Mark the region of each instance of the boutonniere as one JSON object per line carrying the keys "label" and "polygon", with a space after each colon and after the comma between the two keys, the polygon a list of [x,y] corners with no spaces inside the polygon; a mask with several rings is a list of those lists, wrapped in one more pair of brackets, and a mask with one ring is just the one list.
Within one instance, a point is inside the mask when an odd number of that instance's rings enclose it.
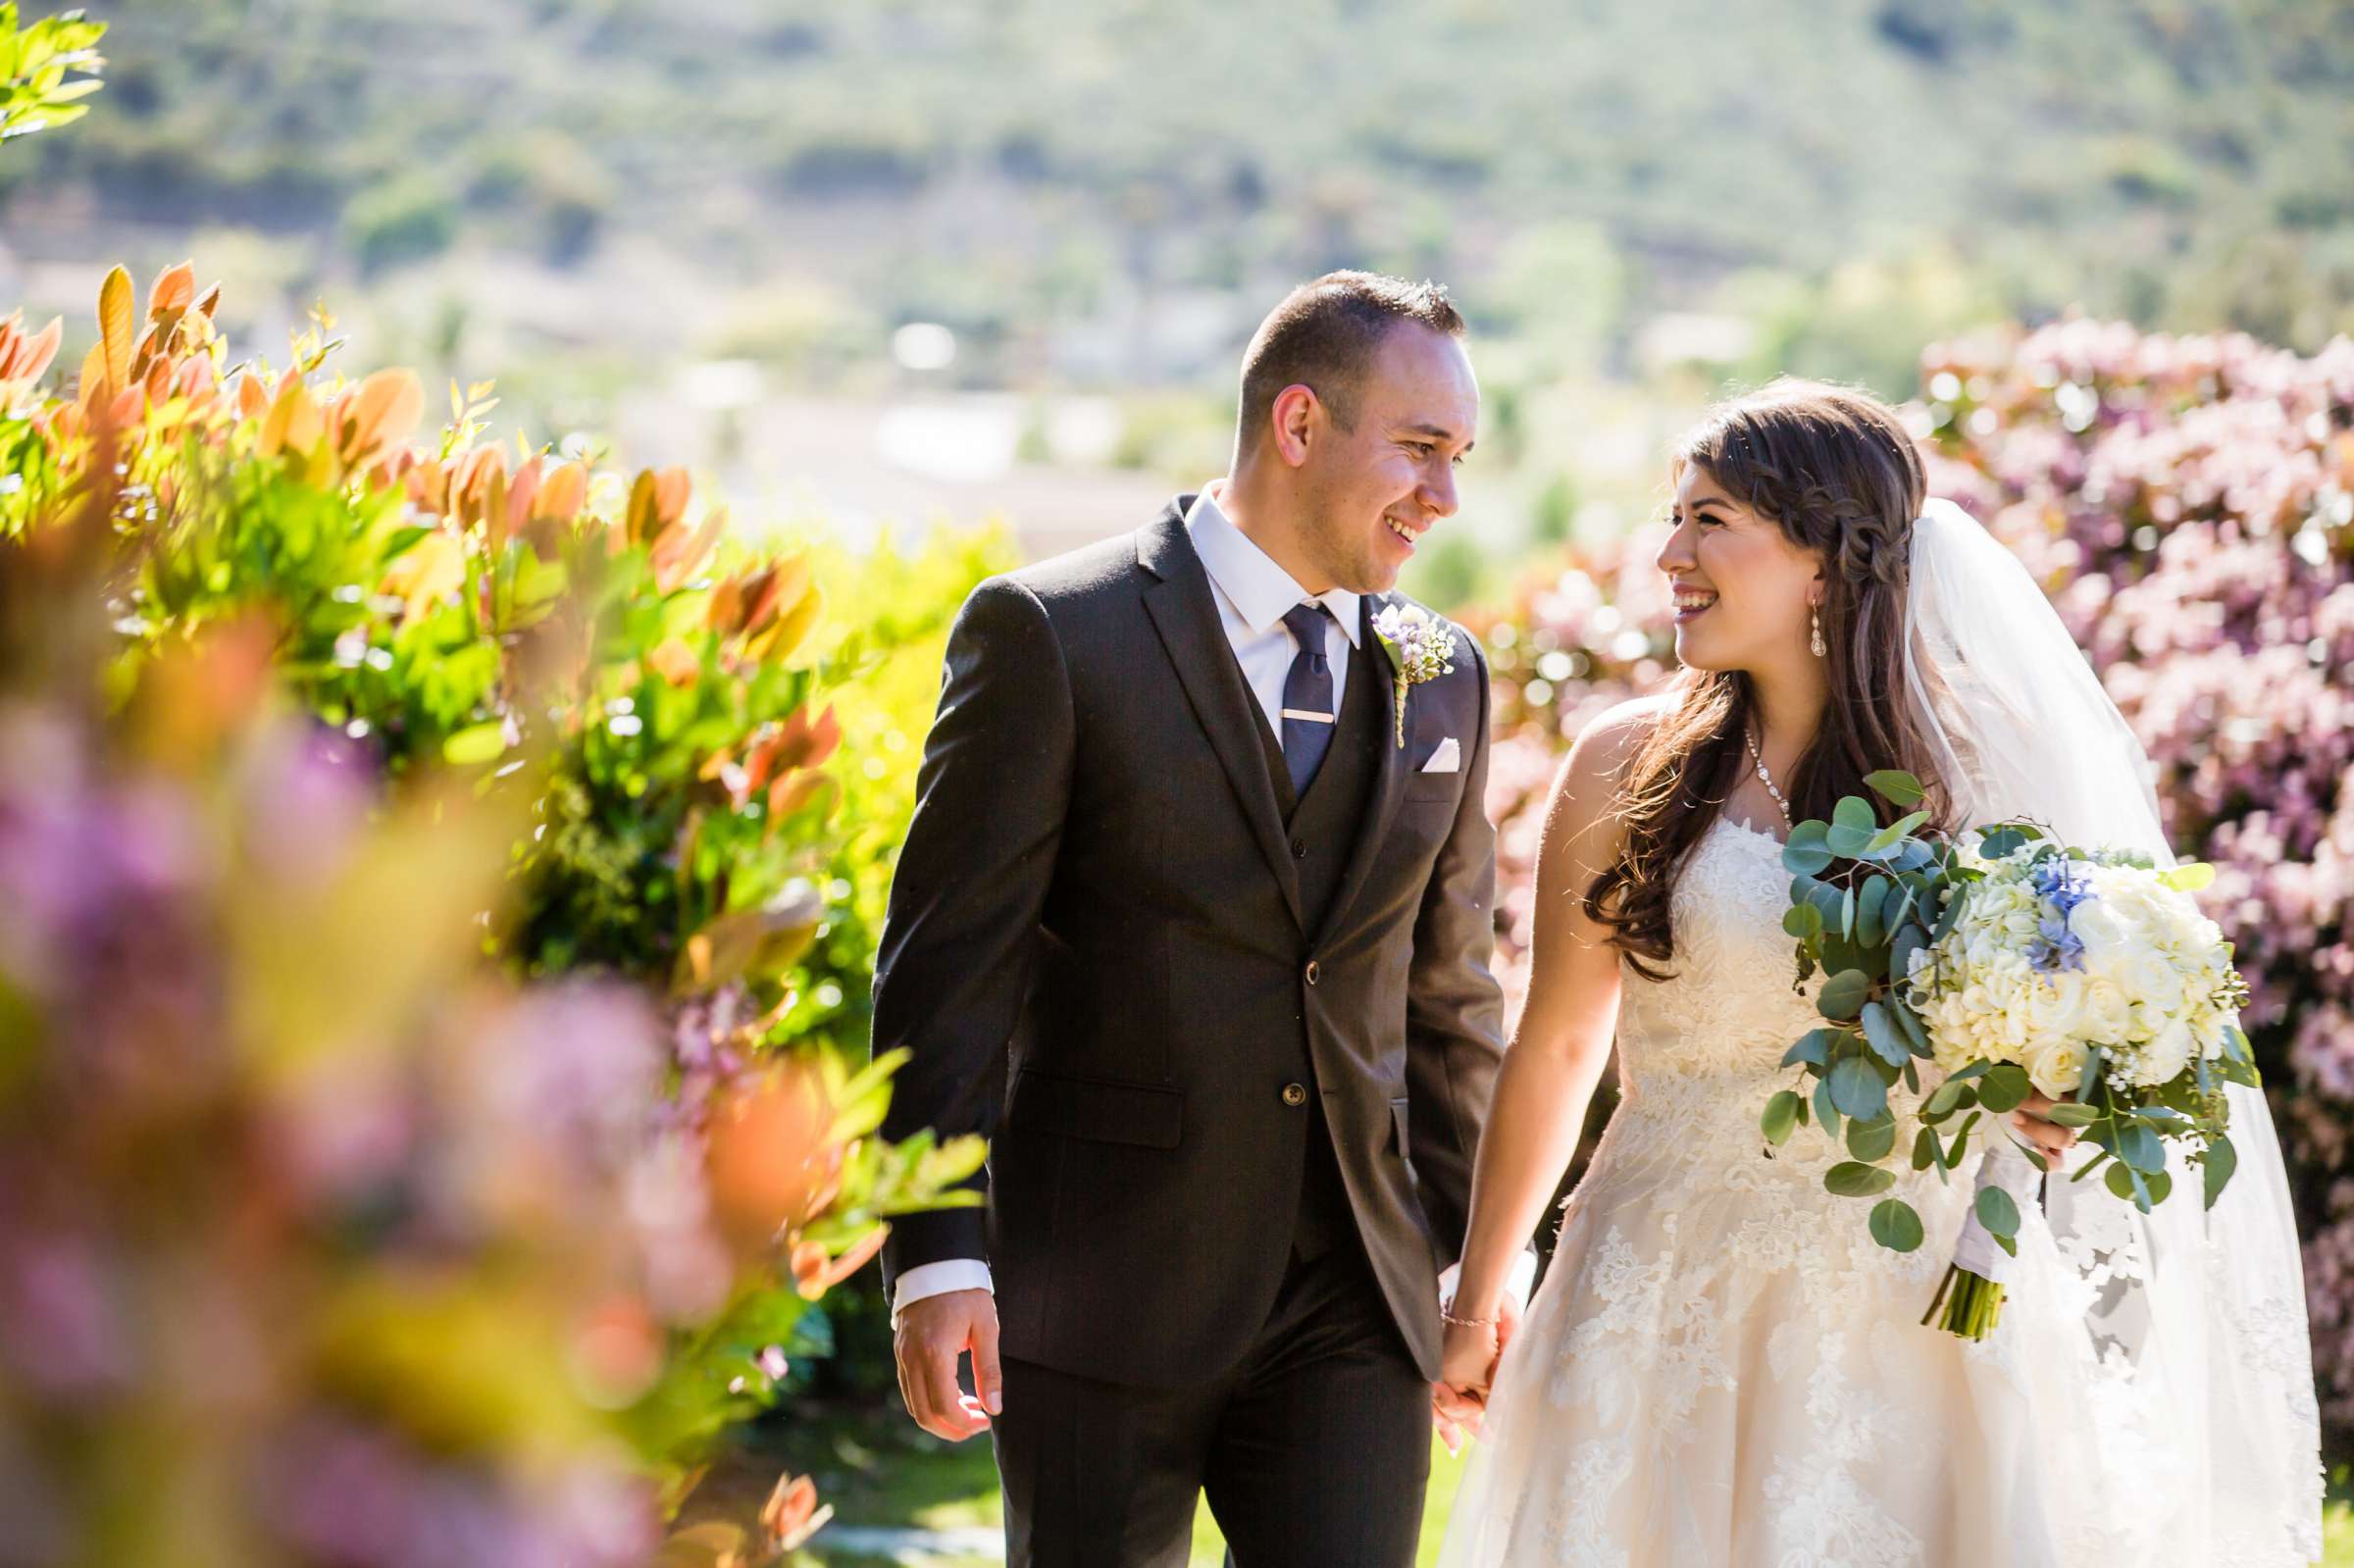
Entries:
{"label": "boutonniere", "polygon": [[1373,619],[1373,629],[1392,664],[1395,682],[1396,745],[1403,749],[1407,696],[1410,686],[1453,672],[1454,632],[1436,617],[1416,606],[1392,604],[1382,609]]}

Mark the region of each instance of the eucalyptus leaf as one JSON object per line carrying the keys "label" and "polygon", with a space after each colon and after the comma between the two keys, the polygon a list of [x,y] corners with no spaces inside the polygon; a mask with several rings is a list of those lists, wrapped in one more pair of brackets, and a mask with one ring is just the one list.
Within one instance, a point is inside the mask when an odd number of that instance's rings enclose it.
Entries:
{"label": "eucalyptus leaf", "polygon": [[1856,938],[1863,946],[1875,947],[1882,943],[1888,932],[1883,919],[1889,885],[1886,876],[1875,873],[1867,880],[1862,888],[1853,893]]}
{"label": "eucalyptus leaf", "polygon": [[1912,1252],[1920,1245],[1924,1238],[1923,1226],[1917,1212],[1902,1199],[1888,1198],[1875,1205],[1869,1216],[1869,1231],[1875,1240],[1885,1248],[1902,1253]]}
{"label": "eucalyptus leaf", "polygon": [[1783,846],[1782,861],[1785,868],[1797,875],[1811,878],[1818,875],[1830,866],[1833,856],[1826,844],[1827,826],[1819,821],[1808,821],[1795,826]]}
{"label": "eucalyptus leaf", "polygon": [[1864,780],[1865,784],[1893,804],[1903,808],[1918,805],[1925,796],[1925,791],[1919,781],[1910,773],[1899,770],[1881,770],[1868,775]]}
{"label": "eucalyptus leaf", "polygon": [[2138,1173],[2153,1173],[2164,1170],[2164,1146],[2158,1135],[2145,1125],[2129,1122],[2119,1129],[2115,1149],[2118,1159]]}
{"label": "eucalyptus leaf", "polygon": [[1778,1146],[1789,1138],[1797,1126],[1801,1098],[1795,1091],[1784,1089],[1776,1092],[1768,1100],[1761,1119],[1761,1130],[1767,1142]]}
{"label": "eucalyptus leaf", "polygon": [[1826,1189],[1836,1195],[1851,1197],[1869,1196],[1885,1190],[1894,1185],[1896,1178],[1893,1172],[1874,1166],[1853,1161],[1845,1161],[1834,1165],[1824,1174],[1823,1183]]}
{"label": "eucalyptus leaf", "polygon": [[1868,1120],[1850,1120],[1846,1132],[1846,1147],[1855,1159],[1869,1163],[1885,1159],[1893,1150],[1896,1138],[1896,1125],[1893,1117],[1885,1111]]}
{"label": "eucalyptus leaf", "polygon": [[2206,1148],[2202,1161],[2204,1184],[2204,1207],[2212,1209],[2236,1170],[2236,1150],[2227,1136],[2218,1136]]}
{"label": "eucalyptus leaf", "polygon": [[1862,796],[1843,796],[1835,805],[1832,821],[1834,826],[1861,829],[1868,834],[1877,831],[1879,826],[1876,814],[1868,801]]}
{"label": "eucalyptus leaf", "polygon": [[1927,811],[1915,811],[1881,829],[1867,845],[1868,853],[1878,854],[1893,850],[1928,820]]}
{"label": "eucalyptus leaf", "polygon": [[1973,1205],[1977,1217],[1988,1233],[1999,1238],[2015,1238],[2021,1220],[2016,1202],[2008,1191],[1998,1186],[1990,1186],[1979,1189]]}
{"label": "eucalyptus leaf", "polygon": [[1851,1119],[1868,1119],[1880,1116],[1887,1111],[1887,1083],[1868,1058],[1858,1055],[1843,1058],[1834,1064],[1827,1079],[1831,1101],[1838,1111]]}
{"label": "eucalyptus leaf", "polygon": [[1871,978],[1862,970],[1850,968],[1839,971],[1826,980],[1817,997],[1817,1009],[1824,1017],[1842,1021],[1855,1018],[1862,1008],[1871,988]]}
{"label": "eucalyptus leaf", "polygon": [[2059,1126],[2073,1128],[2085,1128],[2099,1120],[2101,1113],[2094,1107],[2073,1102],[2057,1102],[2047,1111],[2043,1113],[2043,1119]]}
{"label": "eucalyptus leaf", "polygon": [[1864,1036],[1873,1051],[1892,1067],[1902,1068],[1910,1061],[1911,1053],[1908,1044],[1890,1015],[1890,1010],[1879,1001],[1868,1001],[1863,1005],[1861,1017]]}
{"label": "eucalyptus leaf", "polygon": [[1828,1076],[1817,1081],[1812,1101],[1816,1121],[1825,1135],[1834,1139],[1839,1138],[1842,1117],[1831,1099]]}
{"label": "eucalyptus leaf", "polygon": [[1820,912],[1811,904],[1796,904],[1784,912],[1782,927],[1785,934],[1800,941],[1812,940],[1822,936],[1823,924]]}
{"label": "eucalyptus leaf", "polygon": [[1925,1171],[1933,1166],[1942,1167],[1944,1163],[1942,1144],[1934,1128],[1923,1126],[1918,1131],[1912,1154],[1912,1166],[1915,1171]]}
{"label": "eucalyptus leaf", "polygon": [[1989,1112],[2001,1114],[2014,1110],[2034,1092],[2032,1083],[2024,1069],[2014,1063],[2002,1063],[1989,1068],[1979,1087],[1979,1103]]}
{"label": "eucalyptus leaf", "polygon": [[1806,1063],[1820,1067],[1828,1064],[1833,1035],[1833,1031],[1817,1028],[1804,1036],[1787,1050],[1779,1065],[1783,1067]]}
{"label": "eucalyptus leaf", "polygon": [[1844,858],[1856,858],[1862,856],[1869,846],[1874,833],[1873,828],[1835,824],[1826,835],[1826,846],[1832,855]]}

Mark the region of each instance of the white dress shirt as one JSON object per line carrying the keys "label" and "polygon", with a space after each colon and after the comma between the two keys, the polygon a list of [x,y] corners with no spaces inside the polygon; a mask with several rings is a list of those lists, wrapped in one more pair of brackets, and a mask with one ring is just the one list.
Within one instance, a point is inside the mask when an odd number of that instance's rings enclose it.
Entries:
{"label": "white dress shirt", "polygon": [[[1223,513],[1215,497],[1222,481],[1203,485],[1185,521],[1191,540],[1209,580],[1221,625],[1246,681],[1280,747],[1284,685],[1301,646],[1282,619],[1295,605],[1321,602],[1332,614],[1325,630],[1325,652],[1333,685],[1333,709],[1337,722],[1351,662],[1348,655],[1361,637],[1360,595],[1341,588],[1311,595]],[[911,1268],[898,1277],[894,1299],[894,1325],[905,1306],[932,1295],[967,1289],[993,1289],[987,1262],[976,1259],[949,1259]],[[1533,1252],[1515,1269],[1511,1289],[1523,1300],[1534,1264]],[[1443,1292],[1452,1295],[1454,1269],[1444,1277]]]}

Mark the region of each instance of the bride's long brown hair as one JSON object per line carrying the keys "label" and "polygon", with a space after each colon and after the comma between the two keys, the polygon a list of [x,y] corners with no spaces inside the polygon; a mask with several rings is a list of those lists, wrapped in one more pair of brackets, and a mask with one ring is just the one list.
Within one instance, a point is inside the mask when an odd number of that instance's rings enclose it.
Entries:
{"label": "bride's long brown hair", "polygon": [[[1932,822],[1943,824],[1950,808],[1933,776],[1930,746],[1904,695],[1904,650],[1911,533],[1926,495],[1925,472],[1915,443],[1891,410],[1861,391],[1787,378],[1719,406],[1679,443],[1672,460],[1676,477],[1695,464],[1730,496],[1823,562],[1820,615],[1830,694],[1819,728],[1785,786],[1793,820],[1829,819],[1840,796],[1868,797],[1885,822],[1895,815],[1862,782],[1872,771],[1903,768],[1929,787]],[[1670,687],[1672,701],[1631,758],[1622,783],[1623,849],[1587,890],[1584,906],[1638,974],[1660,981],[1674,951],[1670,899],[1675,877],[1740,779],[1757,705],[1754,684],[1746,672],[1686,669]]]}

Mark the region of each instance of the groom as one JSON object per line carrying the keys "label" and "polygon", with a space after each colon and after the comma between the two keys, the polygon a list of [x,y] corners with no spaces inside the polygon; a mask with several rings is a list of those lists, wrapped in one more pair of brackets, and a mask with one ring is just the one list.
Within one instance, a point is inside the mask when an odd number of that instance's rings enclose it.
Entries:
{"label": "groom", "polygon": [[[1404,687],[1374,625],[1405,563],[1457,505],[1454,466],[1472,445],[1479,394],[1443,289],[1338,272],[1298,288],[1267,317],[1246,352],[1233,472],[1130,534],[982,583],[958,617],[878,958],[873,1045],[908,1048],[884,1135],[993,1133],[985,1206],[902,1217],[884,1247],[901,1391],[918,1424],[950,1441],[993,1431],[1013,1565],[1183,1565],[1203,1490],[1242,1568],[1404,1568],[1415,1555],[1440,1358],[1439,1274],[1462,1245],[1473,1151],[1500,1053],[1500,995],[1490,973],[1494,835],[1483,814],[1489,689],[1477,640],[1454,631],[1453,672]],[[958,1388],[959,1355],[971,1355],[976,1392]]]}

